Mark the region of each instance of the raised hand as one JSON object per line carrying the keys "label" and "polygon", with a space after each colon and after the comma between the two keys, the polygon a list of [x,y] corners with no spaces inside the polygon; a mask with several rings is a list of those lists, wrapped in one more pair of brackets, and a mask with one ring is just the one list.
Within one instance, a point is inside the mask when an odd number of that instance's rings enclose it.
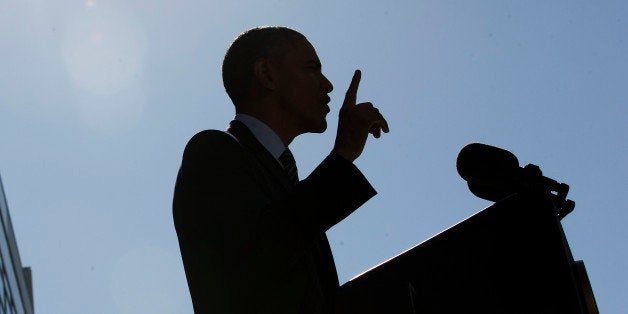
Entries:
{"label": "raised hand", "polygon": [[345,96],[343,104],[339,112],[338,128],[334,147],[333,151],[346,159],[353,161],[360,156],[364,148],[369,133],[378,139],[381,135],[381,131],[388,134],[389,130],[388,123],[376,108],[369,102],[356,104],[357,92],[361,76],[361,72],[356,70]]}

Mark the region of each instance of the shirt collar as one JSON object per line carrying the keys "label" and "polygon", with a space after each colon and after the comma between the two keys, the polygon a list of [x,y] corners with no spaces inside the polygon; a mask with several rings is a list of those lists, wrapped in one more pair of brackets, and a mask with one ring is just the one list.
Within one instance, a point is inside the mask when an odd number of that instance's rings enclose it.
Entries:
{"label": "shirt collar", "polygon": [[244,124],[251,132],[255,137],[270,154],[277,160],[282,153],[287,149],[277,134],[268,126],[258,119],[252,116],[245,114],[238,113],[235,116],[234,120],[238,121]]}

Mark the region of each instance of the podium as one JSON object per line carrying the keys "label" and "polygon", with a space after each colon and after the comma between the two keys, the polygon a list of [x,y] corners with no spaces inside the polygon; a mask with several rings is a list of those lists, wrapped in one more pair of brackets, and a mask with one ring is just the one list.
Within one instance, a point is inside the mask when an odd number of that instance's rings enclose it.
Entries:
{"label": "podium", "polygon": [[565,313],[594,314],[598,311],[583,262],[574,260],[550,195],[536,191],[528,191],[511,195],[428,240],[347,282],[340,288],[338,313]]}

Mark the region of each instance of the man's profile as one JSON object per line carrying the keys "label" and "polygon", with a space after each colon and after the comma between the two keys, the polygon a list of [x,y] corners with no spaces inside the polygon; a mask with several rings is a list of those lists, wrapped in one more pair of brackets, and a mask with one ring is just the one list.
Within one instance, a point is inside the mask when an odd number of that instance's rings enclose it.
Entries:
{"label": "man's profile", "polygon": [[369,134],[379,138],[381,131],[388,132],[387,122],[371,103],[355,103],[361,73],[355,72],[340,110],[337,135],[331,152],[310,175],[299,181],[294,159],[288,148],[294,138],[303,133],[323,133],[327,128],[326,115],[330,112],[328,95],[333,89],[331,82],[322,74],[320,61],[313,47],[302,34],[285,27],[265,27],[248,30],[236,38],[225,55],[222,69],[225,88],[235,107],[236,116],[225,131],[210,130],[202,131],[191,138],[185,149],[175,188],[173,207],[173,215],[188,284],[196,313],[333,313],[339,284],[333,258],[325,232],[363,204],[376,193],[353,162],[362,152]]}

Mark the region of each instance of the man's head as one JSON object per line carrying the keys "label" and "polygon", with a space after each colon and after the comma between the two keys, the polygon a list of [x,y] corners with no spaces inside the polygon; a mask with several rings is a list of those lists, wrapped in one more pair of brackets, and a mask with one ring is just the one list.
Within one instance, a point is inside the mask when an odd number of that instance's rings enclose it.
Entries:
{"label": "man's head", "polygon": [[[223,64],[223,83],[238,112],[254,111],[281,117],[281,122],[292,137],[307,132],[323,132],[326,128],[325,116],[329,111],[327,94],[334,88],[322,73],[320,61],[313,47],[303,35],[291,29],[283,27],[265,27],[248,30],[236,38],[227,51]],[[280,126],[271,126],[277,133]]]}
{"label": "man's head", "polygon": [[225,54],[222,66],[223,83],[227,93],[236,106],[247,98],[255,78],[254,67],[255,62],[262,58],[266,59],[271,58],[281,61],[286,52],[292,47],[296,39],[307,40],[303,35],[296,31],[285,27],[258,27],[246,31],[239,35],[232,43]]}

